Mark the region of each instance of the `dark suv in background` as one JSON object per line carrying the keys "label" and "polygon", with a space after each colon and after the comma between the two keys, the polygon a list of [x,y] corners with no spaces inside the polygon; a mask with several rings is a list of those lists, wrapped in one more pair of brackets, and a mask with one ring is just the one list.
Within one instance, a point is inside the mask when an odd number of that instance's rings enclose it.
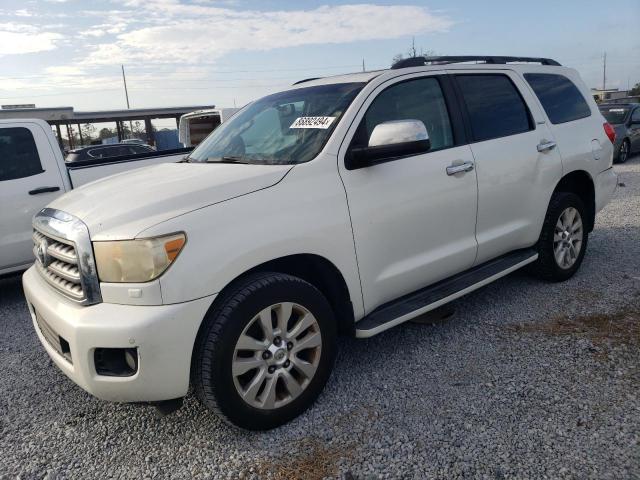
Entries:
{"label": "dark suv in background", "polygon": [[154,152],[155,151],[150,145],[136,144],[107,144],[103,145],[96,145],[70,150],[65,158],[65,162],[77,162],[87,160],[115,157]]}
{"label": "dark suv in background", "polygon": [[616,136],[614,147],[614,162],[619,163],[624,163],[634,153],[640,152],[640,103],[630,103],[626,104],[602,104],[598,106],[605,119],[615,128]]}

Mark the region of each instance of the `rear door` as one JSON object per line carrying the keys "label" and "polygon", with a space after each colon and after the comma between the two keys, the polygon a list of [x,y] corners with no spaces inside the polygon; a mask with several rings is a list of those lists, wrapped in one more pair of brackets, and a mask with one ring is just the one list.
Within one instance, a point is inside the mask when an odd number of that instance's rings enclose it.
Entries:
{"label": "rear door", "polygon": [[530,92],[520,77],[512,70],[488,70],[451,71],[462,107],[476,167],[478,186],[478,209],[476,233],[478,252],[475,264],[479,264],[508,252],[533,245],[537,240],[552,192],[562,176],[562,163],[552,134]]}
{"label": "rear door", "polygon": [[17,270],[33,261],[31,234],[32,230],[31,221],[34,214],[64,192],[64,186],[56,157],[46,134],[39,124],[26,123],[12,123],[10,127],[0,124],[0,273],[7,273],[13,270]]}

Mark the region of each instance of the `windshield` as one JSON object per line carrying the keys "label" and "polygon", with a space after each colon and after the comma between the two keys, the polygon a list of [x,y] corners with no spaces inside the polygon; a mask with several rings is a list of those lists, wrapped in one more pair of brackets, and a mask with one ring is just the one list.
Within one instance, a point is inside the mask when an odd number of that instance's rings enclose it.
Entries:
{"label": "windshield", "polygon": [[295,89],[271,95],[251,103],[211,133],[189,156],[188,162],[224,162],[262,164],[294,164],[306,162],[312,159],[319,153],[343,114],[365,83],[343,83]]}
{"label": "windshield", "polygon": [[629,111],[629,108],[613,107],[601,107],[600,110],[602,114],[609,123],[614,124],[622,124],[626,119],[627,115]]}

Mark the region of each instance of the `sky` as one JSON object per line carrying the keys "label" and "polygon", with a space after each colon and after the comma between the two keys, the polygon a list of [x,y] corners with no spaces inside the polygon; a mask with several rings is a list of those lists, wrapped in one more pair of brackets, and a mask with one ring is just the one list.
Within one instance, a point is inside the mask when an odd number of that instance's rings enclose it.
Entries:
{"label": "sky", "polygon": [[589,87],[602,87],[602,56],[607,52],[607,87],[626,88],[640,82],[640,0],[620,0],[614,3],[579,1],[453,1],[437,0],[422,2],[406,0],[361,3],[356,0],[344,1],[141,0],[0,0],[0,104],[35,103],[37,107],[72,106],[78,111],[126,108],[121,66],[125,67],[131,108],[198,105],[239,106],[305,78],[350,72],[365,69],[388,68],[394,55],[407,52],[414,38],[416,47],[443,55],[508,55],[549,57],[578,70]]}

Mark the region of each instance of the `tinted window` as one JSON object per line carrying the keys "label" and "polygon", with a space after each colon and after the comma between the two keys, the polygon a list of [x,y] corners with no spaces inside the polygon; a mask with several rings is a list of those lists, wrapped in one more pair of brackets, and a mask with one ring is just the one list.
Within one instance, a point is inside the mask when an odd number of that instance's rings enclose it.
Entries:
{"label": "tinted window", "polygon": [[34,175],[43,172],[33,135],[29,129],[21,127],[13,128],[0,128],[0,181],[17,179]]}
{"label": "tinted window", "polygon": [[602,114],[609,123],[614,124],[620,124],[624,123],[627,116],[629,112],[628,108],[613,107],[611,106],[607,107],[601,106],[600,110]]}
{"label": "tinted window", "polygon": [[524,76],[533,89],[540,101],[551,122],[555,124],[563,123],[590,116],[591,112],[589,107],[584,98],[576,86],[567,78],[561,75],[549,74],[539,74],[525,74]]}
{"label": "tinted window", "polygon": [[481,74],[483,75],[460,75],[456,76],[470,120],[473,137],[475,141],[480,141],[522,133],[532,129],[532,124],[528,110],[523,100],[515,86],[506,75]]}
{"label": "tinted window", "polygon": [[637,109],[633,111],[635,112],[632,113],[631,120],[633,122],[640,122],[640,108]]}
{"label": "tinted window", "polygon": [[131,154],[127,146],[115,146],[113,147],[98,148],[87,151],[89,156],[95,158],[103,158],[119,156],[127,155]]}
{"label": "tinted window", "polygon": [[148,147],[144,146],[130,146],[129,148],[132,152],[133,153],[137,154],[144,153],[148,153],[152,151],[152,149]]}
{"label": "tinted window", "polygon": [[454,144],[451,125],[444,97],[437,78],[423,78],[403,82],[390,87],[378,95],[369,107],[362,121],[354,143],[358,145],[367,145],[372,132],[376,125],[384,122],[398,120],[419,120],[423,122],[427,130],[431,143],[431,149],[435,150],[450,147]]}

